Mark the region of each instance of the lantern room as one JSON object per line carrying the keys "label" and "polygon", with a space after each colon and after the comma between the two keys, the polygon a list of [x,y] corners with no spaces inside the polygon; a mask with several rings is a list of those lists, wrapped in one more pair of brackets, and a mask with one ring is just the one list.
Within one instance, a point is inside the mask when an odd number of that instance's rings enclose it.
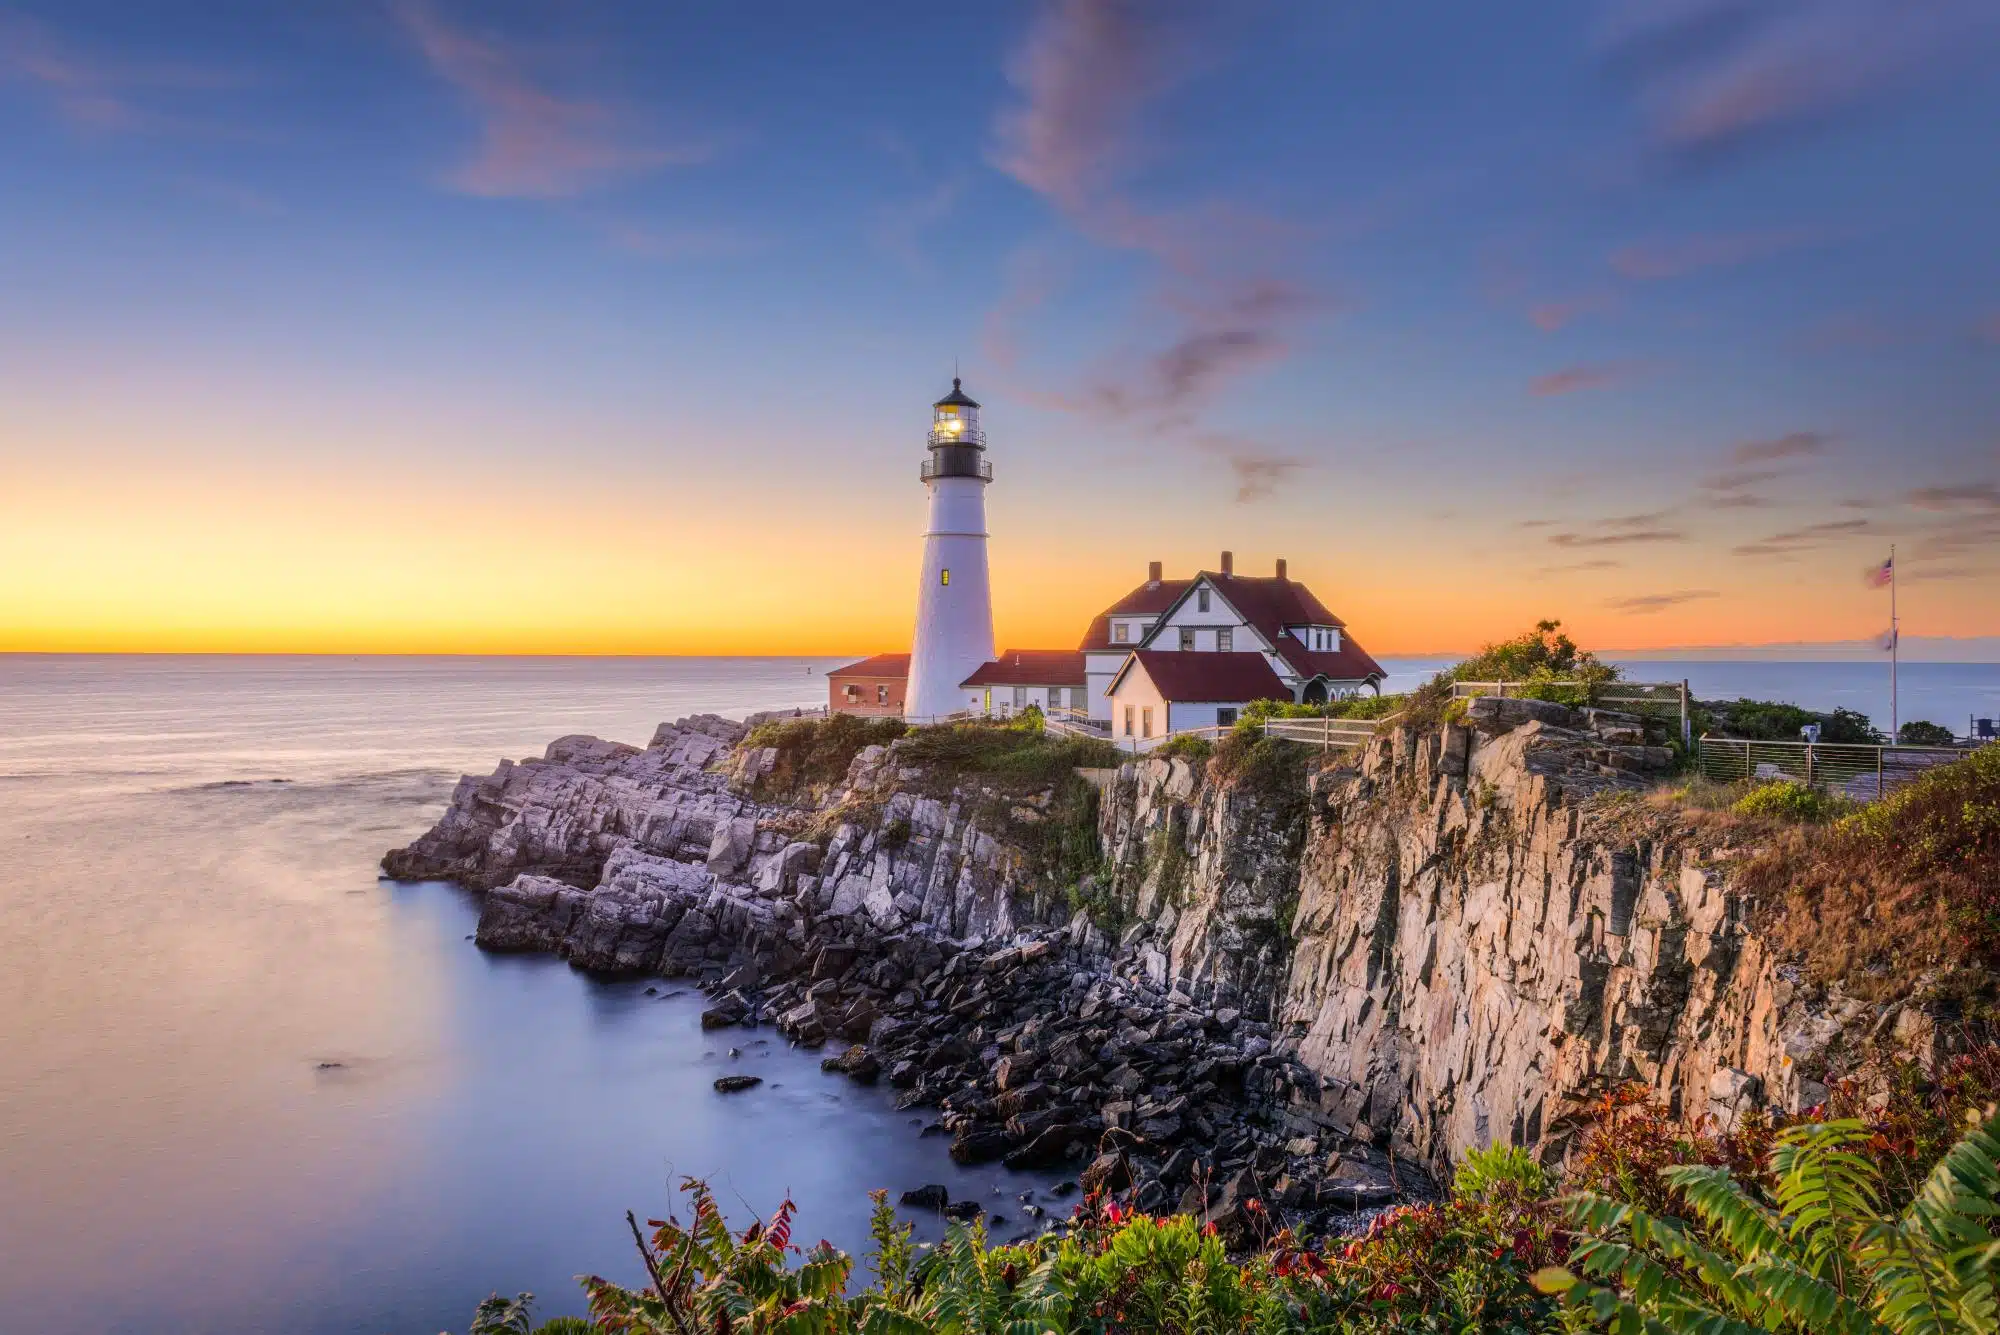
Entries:
{"label": "lantern room", "polygon": [[933,405],[933,422],[928,438],[930,457],[924,461],[919,475],[926,483],[945,478],[971,478],[984,482],[992,479],[991,465],[984,458],[985,441],[979,420],[979,404],[963,392],[960,380],[955,376],[952,391]]}
{"label": "lantern room", "polygon": [[952,392],[934,403],[934,418],[930,438],[931,445],[971,445],[983,448],[983,434],[979,425],[979,404],[963,392],[960,379],[954,377]]}

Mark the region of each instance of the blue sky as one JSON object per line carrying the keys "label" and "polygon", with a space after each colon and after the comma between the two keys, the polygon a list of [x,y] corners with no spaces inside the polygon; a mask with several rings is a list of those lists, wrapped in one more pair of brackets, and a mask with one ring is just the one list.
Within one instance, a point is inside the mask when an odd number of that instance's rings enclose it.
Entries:
{"label": "blue sky", "polygon": [[[959,362],[993,432],[995,565],[1002,639],[1056,643],[1157,556],[1177,568],[1288,555],[1374,648],[1457,648],[1553,613],[1614,646],[1866,637],[1887,615],[1855,573],[1898,542],[1911,614],[1940,636],[2000,632],[2000,158],[2000,10],[1972,0],[1355,5],[1067,0],[1012,5],[505,3],[67,3],[0,7],[0,466],[11,480],[14,556],[35,570],[8,611],[26,648],[134,643],[320,645],[868,648],[895,642],[910,607],[924,410]],[[470,543],[534,606],[449,587]],[[644,608],[540,592],[555,543],[566,579]],[[174,554],[159,588],[134,590],[132,549]]]}

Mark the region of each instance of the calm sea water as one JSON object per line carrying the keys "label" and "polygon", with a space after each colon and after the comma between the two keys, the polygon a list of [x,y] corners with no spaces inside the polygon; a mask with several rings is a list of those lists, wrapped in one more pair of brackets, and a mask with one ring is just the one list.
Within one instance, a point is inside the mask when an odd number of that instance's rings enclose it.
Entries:
{"label": "calm sea water", "polygon": [[[47,1332],[429,1332],[459,1329],[486,1292],[534,1289],[545,1313],[579,1310],[572,1275],[589,1270],[639,1280],[622,1212],[658,1213],[679,1174],[709,1176],[743,1217],[794,1196],[805,1235],[862,1248],[868,1188],[937,1181],[1003,1205],[1034,1182],[995,1170],[958,1170],[877,1092],[819,1073],[816,1058],[769,1043],[728,1059],[730,1039],[698,1031],[698,996],[646,997],[643,984],[594,982],[549,959],[484,956],[469,943],[477,905],[452,887],[379,882],[376,859],[433,821],[456,778],[575,731],[644,743],[658,721],[704,709],[727,714],[823,699],[822,660],[151,658],[0,656],[0,1330]],[[1748,693],[1887,714],[1870,664],[1633,664],[1639,678],[1692,678],[1698,694]],[[1904,669],[1905,718],[2000,714],[2000,666],[1917,665]],[[739,1067],[766,1076],[767,1086],[731,1100],[712,1094],[712,1076]],[[1396,660],[1392,686],[1411,684],[1435,663]]]}

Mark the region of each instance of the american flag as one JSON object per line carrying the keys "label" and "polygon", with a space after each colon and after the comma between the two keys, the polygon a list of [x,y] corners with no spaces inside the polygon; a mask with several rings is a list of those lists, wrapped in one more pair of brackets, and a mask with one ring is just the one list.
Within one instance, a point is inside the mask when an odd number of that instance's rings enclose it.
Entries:
{"label": "american flag", "polygon": [[1898,633],[1894,628],[1881,633],[1877,641],[1879,649],[1884,652],[1890,652],[1896,649],[1898,641]]}
{"label": "american flag", "polygon": [[1864,575],[1865,580],[1869,587],[1879,588],[1887,586],[1894,581],[1894,562],[1893,557],[1883,561],[1879,566],[1869,568]]}

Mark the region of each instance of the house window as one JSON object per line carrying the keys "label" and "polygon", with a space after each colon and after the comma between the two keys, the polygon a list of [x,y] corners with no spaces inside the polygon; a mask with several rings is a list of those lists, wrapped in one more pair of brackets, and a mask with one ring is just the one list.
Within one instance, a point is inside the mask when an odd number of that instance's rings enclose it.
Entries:
{"label": "house window", "polygon": [[1182,652],[1189,652],[1196,649],[1196,630],[1192,627],[1181,627],[1179,633],[1179,647]]}
{"label": "house window", "polygon": [[1129,627],[1127,623],[1121,622],[1113,622],[1111,630],[1111,638],[1114,643],[1129,643]]}
{"label": "house window", "polygon": [[1123,718],[1123,736],[1133,736],[1134,707],[1129,705],[1124,707]]}
{"label": "house window", "polygon": [[1013,692],[1013,704],[1016,709],[1024,709],[1028,703],[1028,694],[1026,686],[1015,686]]}
{"label": "house window", "polygon": [[1219,727],[1232,727],[1238,720],[1238,710],[1233,707],[1219,707],[1217,711],[1216,721]]}
{"label": "house window", "polygon": [[1217,651],[1227,653],[1233,651],[1233,633],[1232,628],[1224,627],[1217,630]]}
{"label": "house window", "polygon": [[1197,608],[1199,612],[1205,613],[1210,611],[1211,595],[1209,589],[1203,588],[1197,591]]}
{"label": "house window", "polygon": [[1070,707],[1078,711],[1086,711],[1088,707],[1086,688],[1072,687],[1070,691]]}
{"label": "house window", "polygon": [[844,692],[846,700],[851,703],[860,701],[860,689],[858,685],[850,683],[844,687]]}
{"label": "house window", "polygon": [[941,569],[941,585],[948,586],[950,581],[950,571],[948,567]]}
{"label": "house window", "polygon": [[877,704],[886,706],[888,702],[889,690],[885,683],[877,686]]}
{"label": "house window", "polygon": [[1141,711],[1141,737],[1150,739],[1153,735],[1153,708],[1144,706]]}

